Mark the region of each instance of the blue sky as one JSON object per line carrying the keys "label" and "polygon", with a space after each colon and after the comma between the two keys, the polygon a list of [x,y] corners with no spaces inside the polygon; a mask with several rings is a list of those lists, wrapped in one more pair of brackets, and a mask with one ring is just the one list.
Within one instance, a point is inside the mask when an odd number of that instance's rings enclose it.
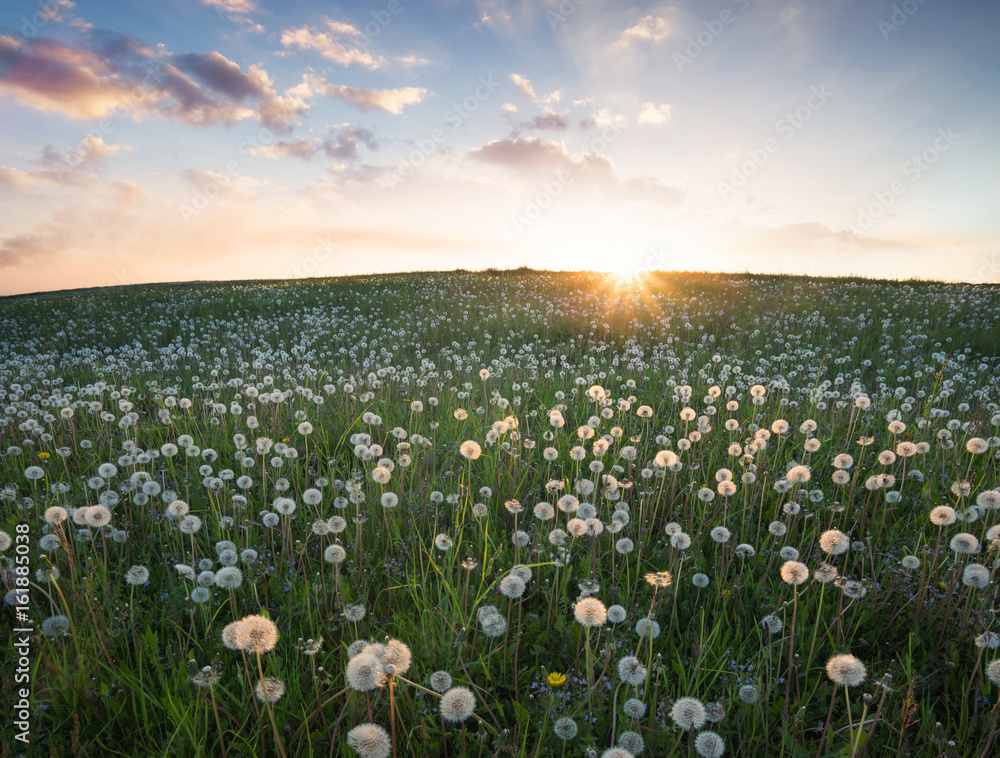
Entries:
{"label": "blue sky", "polygon": [[710,2],[628,3],[605,0],[381,0],[347,3],[247,0],[167,0],[159,2],[14,1],[0,10],[0,294],[148,281],[286,277],[486,266],[613,270],[628,276],[649,269],[749,271],[986,281],[1000,280],[1000,191],[997,142],[1000,5],[988,2],[715,0]]}

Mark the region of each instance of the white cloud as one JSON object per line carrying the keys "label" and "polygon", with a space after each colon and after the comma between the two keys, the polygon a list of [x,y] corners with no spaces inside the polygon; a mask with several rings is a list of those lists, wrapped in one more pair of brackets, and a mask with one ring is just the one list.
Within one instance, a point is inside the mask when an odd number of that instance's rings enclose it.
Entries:
{"label": "white cloud", "polygon": [[202,4],[227,13],[244,14],[257,10],[257,6],[253,0],[201,0]]}
{"label": "white cloud", "polygon": [[637,123],[642,124],[661,125],[669,122],[672,107],[668,104],[664,104],[657,106],[653,103],[647,102],[644,108],[639,114],[637,118]]}
{"label": "white cloud", "polygon": [[637,24],[623,31],[616,42],[614,47],[624,48],[628,47],[635,41],[658,43],[670,36],[671,28],[667,21],[663,18],[646,15]]}
{"label": "white cloud", "polygon": [[590,120],[594,126],[600,128],[613,127],[619,130],[625,127],[628,123],[627,117],[623,114],[616,114],[611,112],[606,108],[602,108],[592,116]]}
{"label": "white cloud", "polygon": [[332,84],[319,76],[306,74],[301,84],[288,92],[301,97],[315,95],[343,99],[363,111],[379,109],[398,116],[407,105],[419,104],[429,92],[426,88],[414,87],[406,87],[391,89],[368,89]]}
{"label": "white cloud", "polygon": [[308,26],[283,31],[281,37],[282,45],[286,48],[296,48],[300,50],[313,50],[325,58],[346,67],[357,65],[370,70],[375,70],[386,64],[386,60],[380,56],[376,57],[363,48],[345,41],[345,38],[354,38],[360,35],[359,29],[346,23],[325,19],[324,22],[330,33],[320,31]]}
{"label": "white cloud", "polygon": [[520,93],[533,101],[537,101],[537,96],[533,87],[528,79],[518,74],[512,73],[511,78]]}
{"label": "white cloud", "polygon": [[545,97],[539,97],[529,79],[515,73],[511,75],[511,79],[521,94],[528,98],[533,102],[537,104],[541,103],[546,104],[557,102],[561,99],[562,91],[558,90],[554,91]]}
{"label": "white cloud", "polygon": [[431,65],[432,61],[428,59],[415,55],[408,55],[406,56],[397,57],[396,60],[402,65],[407,68],[411,68],[419,66]]}

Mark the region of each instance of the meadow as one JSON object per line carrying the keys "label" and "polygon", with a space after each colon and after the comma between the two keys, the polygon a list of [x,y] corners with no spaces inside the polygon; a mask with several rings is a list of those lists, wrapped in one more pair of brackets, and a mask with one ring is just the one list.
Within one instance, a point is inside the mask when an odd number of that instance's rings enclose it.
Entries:
{"label": "meadow", "polygon": [[[1,755],[170,757],[631,756],[995,756],[1000,749],[1000,626],[996,570],[1000,533],[1000,287],[749,275],[653,273],[625,281],[606,274],[520,270],[389,275],[322,280],[155,285],[0,299],[0,565],[4,590]],[[18,737],[15,628],[30,628],[29,746]]]}

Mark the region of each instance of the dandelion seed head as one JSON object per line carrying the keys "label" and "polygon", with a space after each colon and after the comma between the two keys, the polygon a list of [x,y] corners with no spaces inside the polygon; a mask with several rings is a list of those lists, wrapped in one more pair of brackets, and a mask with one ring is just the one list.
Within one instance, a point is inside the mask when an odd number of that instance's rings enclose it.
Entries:
{"label": "dandelion seed head", "polygon": [[844,583],[842,589],[844,596],[853,599],[862,599],[867,593],[867,589],[862,582],[855,580],[849,580]]}
{"label": "dandelion seed head", "polygon": [[970,563],[964,567],[962,577],[962,581],[965,586],[981,589],[989,585],[990,581],[990,571],[985,566],[975,563]]}
{"label": "dandelion seed head", "polygon": [[637,622],[635,626],[635,632],[641,638],[650,638],[655,639],[659,637],[661,630],[658,622],[642,617]]}
{"label": "dandelion seed head", "polygon": [[465,687],[453,687],[444,693],[439,704],[439,710],[444,721],[451,723],[459,723],[468,719],[474,711],[476,700],[472,691]]}
{"label": "dandelion seed head", "polygon": [[461,444],[459,451],[463,458],[471,461],[476,460],[482,455],[482,447],[476,442],[472,440],[467,440]]}
{"label": "dandelion seed head", "polygon": [[676,700],[670,712],[670,716],[676,726],[685,731],[692,729],[700,729],[706,721],[706,711],[700,700],[692,697],[681,697]]}
{"label": "dandelion seed head", "polygon": [[805,582],[809,575],[809,570],[803,563],[793,560],[788,560],[783,565],[780,572],[782,578],[786,583],[798,586]]}
{"label": "dandelion seed head", "polygon": [[757,687],[750,685],[742,685],[738,691],[738,696],[744,703],[751,704],[755,704],[759,698],[759,693]]}
{"label": "dandelion seed head", "polygon": [[127,570],[125,574],[125,579],[126,583],[132,586],[140,586],[146,583],[149,578],[149,571],[147,567],[140,565],[134,565]]}
{"label": "dandelion seed head", "polygon": [[957,514],[955,510],[949,506],[945,505],[941,505],[932,509],[930,513],[930,519],[933,524],[939,526],[947,526],[953,524],[957,521]]}
{"label": "dandelion seed head", "polygon": [[285,685],[281,680],[273,677],[266,677],[257,683],[254,692],[258,700],[262,702],[275,703],[282,697],[285,692]]}
{"label": "dandelion seed head", "polygon": [[241,650],[257,653],[263,653],[271,651],[276,645],[279,635],[277,627],[270,619],[260,615],[250,615],[237,622],[234,634],[237,646]]}
{"label": "dandelion seed head", "polygon": [[994,649],[1000,646],[1000,636],[996,632],[986,631],[976,637],[975,642],[976,647],[981,648],[989,648]]}
{"label": "dandelion seed head", "polygon": [[988,678],[995,684],[1000,685],[1000,659],[996,659],[986,666],[985,671]]}
{"label": "dandelion seed head", "polygon": [[361,603],[353,603],[345,606],[343,610],[343,617],[349,622],[356,623],[362,620],[366,613],[366,607]]}
{"label": "dandelion seed head", "polygon": [[623,712],[631,719],[640,719],[646,714],[646,706],[642,701],[635,698],[629,698],[623,705]]}
{"label": "dandelion seed head", "polygon": [[646,681],[647,675],[647,669],[636,657],[630,655],[622,658],[619,662],[617,667],[619,678],[625,683],[636,687],[640,686]]}
{"label": "dandelion seed head", "polygon": [[716,732],[707,730],[699,733],[695,740],[695,749],[700,758],[721,758],[725,751],[725,744],[723,739]]}
{"label": "dandelion seed head", "polygon": [[240,587],[243,581],[243,575],[241,570],[234,566],[225,566],[215,573],[215,583],[220,589],[227,590],[234,590]]}
{"label": "dandelion seed head", "polygon": [[587,597],[577,601],[574,610],[574,614],[575,618],[582,626],[591,628],[601,626],[607,621],[607,609],[601,601],[592,597]]}
{"label": "dandelion seed head", "polygon": [[392,639],[386,643],[381,658],[385,666],[393,666],[396,674],[405,674],[410,667],[412,660],[412,654],[410,648],[404,643],[396,639]]}
{"label": "dandelion seed head", "polygon": [[448,672],[441,670],[431,674],[429,681],[431,689],[439,693],[443,693],[452,687],[452,678]]}
{"label": "dandelion seed head", "polygon": [[980,552],[980,545],[979,541],[974,535],[964,532],[955,535],[950,541],[949,545],[952,550],[959,554],[974,554]]}
{"label": "dandelion seed head", "polygon": [[850,545],[850,538],[842,532],[836,529],[826,530],[821,536],[819,543],[821,550],[832,555],[839,555],[847,551]]}
{"label": "dandelion seed head", "polygon": [[867,675],[866,668],[855,656],[848,654],[842,654],[830,658],[826,665],[827,674],[831,681],[837,684],[850,687],[859,685],[864,681]]}
{"label": "dandelion seed head", "polygon": [[780,617],[773,614],[769,614],[762,619],[761,624],[764,629],[770,634],[775,634],[780,633],[783,628],[783,623]]}
{"label": "dandelion seed head", "polygon": [[359,692],[367,692],[382,686],[385,680],[384,664],[378,656],[366,649],[349,660],[346,669],[346,677],[348,685],[352,689]]}
{"label": "dandelion seed head", "polygon": [[620,733],[618,737],[618,747],[627,751],[630,756],[639,756],[646,746],[642,737],[638,732],[630,730],[625,730]]}
{"label": "dandelion seed head", "polygon": [[717,543],[727,543],[731,537],[731,533],[725,526],[717,526],[711,530],[710,535],[712,540]]}
{"label": "dandelion seed head", "polygon": [[355,751],[360,758],[388,758],[392,748],[390,737],[384,728],[374,723],[363,723],[349,730],[346,737],[347,745]]}
{"label": "dandelion seed head", "polygon": [[838,569],[834,566],[828,563],[824,563],[817,567],[813,573],[814,580],[824,584],[831,582],[838,577]]}
{"label": "dandelion seed head", "polygon": [[553,729],[556,736],[565,741],[574,738],[578,732],[578,727],[575,721],[569,717],[561,717],[554,722]]}
{"label": "dandelion seed head", "polygon": [[44,634],[51,637],[56,637],[68,635],[70,628],[69,617],[60,614],[49,617],[44,620],[41,625],[41,629]]}

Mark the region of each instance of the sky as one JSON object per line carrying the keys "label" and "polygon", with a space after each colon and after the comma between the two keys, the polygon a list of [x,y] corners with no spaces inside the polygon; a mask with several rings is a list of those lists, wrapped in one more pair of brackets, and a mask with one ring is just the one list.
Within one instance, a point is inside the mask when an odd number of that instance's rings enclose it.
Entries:
{"label": "sky", "polygon": [[654,269],[1000,281],[1000,46],[1000,3],[983,0],[687,0],[670,3],[593,0],[382,0],[348,3],[290,0],[6,0],[0,8],[0,294],[163,281],[265,279],[483,267],[606,270],[633,277]]}

